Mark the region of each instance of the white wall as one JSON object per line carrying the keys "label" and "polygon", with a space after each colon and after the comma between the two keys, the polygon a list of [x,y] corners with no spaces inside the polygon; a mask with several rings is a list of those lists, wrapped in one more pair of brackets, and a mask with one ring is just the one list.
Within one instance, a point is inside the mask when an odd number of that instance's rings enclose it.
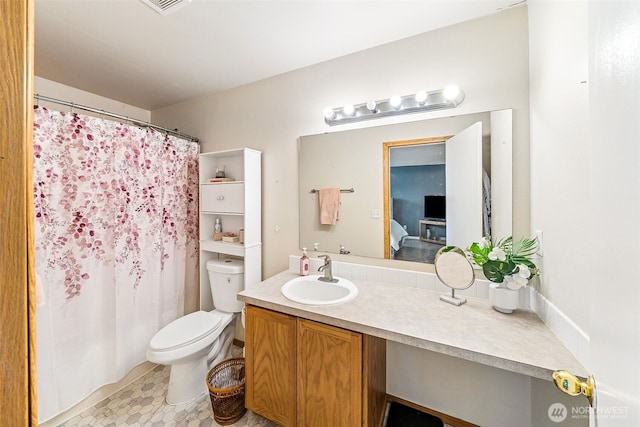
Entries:
{"label": "white wall", "polygon": [[[103,110],[128,117],[147,122],[150,122],[152,112],[111,99],[78,89],[36,76],[34,83],[34,93],[40,95],[85,106]],[[42,101],[36,101],[38,105],[59,111],[71,111],[70,107],[64,106],[59,104]],[[100,115],[75,108],[75,112],[88,115],[98,116]]]}
{"label": "white wall", "polygon": [[381,120],[357,125],[341,126],[339,130],[450,115],[510,108],[514,109],[515,146],[514,150],[516,229],[518,233],[527,234],[529,221],[528,168],[528,56],[526,7],[521,6],[487,17],[434,31],[244,86],[216,95],[206,96],[152,112],[154,122],[178,128],[201,139],[203,152],[247,146],[263,151],[263,275],[268,277],[287,268],[287,255],[298,251],[298,196],[297,137],[334,130],[324,123],[322,112],[325,107],[389,97],[393,93],[408,94],[422,88],[432,90],[457,82],[467,94],[464,101],[454,112],[450,110]]}
{"label": "white wall", "polygon": [[584,258],[571,255],[583,253],[598,230],[592,230],[589,221],[588,203],[591,172],[587,166],[585,152],[589,135],[588,99],[587,10],[586,2],[536,2],[529,5],[531,121],[531,228],[543,232],[543,254],[541,269],[540,291],[583,329],[588,327],[587,311],[582,308],[586,305],[589,293],[583,287],[587,283],[579,279],[587,273]]}
{"label": "white wall", "polygon": [[640,374],[637,363],[640,358],[640,292],[636,271],[640,254],[640,171],[640,102],[640,3],[631,1],[588,1],[556,2],[529,0],[531,89],[531,228],[544,230],[544,254],[541,288],[549,299],[585,332],[587,340],[578,352],[579,359],[595,377],[598,393],[600,427],[638,426],[640,422],[640,398],[637,391]]}

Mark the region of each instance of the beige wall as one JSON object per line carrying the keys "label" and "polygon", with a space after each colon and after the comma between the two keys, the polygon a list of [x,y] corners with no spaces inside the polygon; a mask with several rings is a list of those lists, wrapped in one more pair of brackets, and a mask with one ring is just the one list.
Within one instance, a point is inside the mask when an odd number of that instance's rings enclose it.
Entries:
{"label": "beige wall", "polygon": [[466,98],[454,113],[460,114],[510,108],[514,108],[514,170],[516,174],[514,181],[515,228],[517,234],[528,234],[529,213],[528,148],[529,122],[527,13],[525,6],[513,8],[491,16],[434,31],[264,80],[219,94],[198,98],[152,112],[152,121],[200,137],[203,151],[212,151],[246,146],[263,151],[263,277],[268,277],[287,268],[287,255],[298,252],[298,196],[297,137],[304,135],[452,115],[451,110],[413,115],[332,128],[324,123],[322,112],[325,107],[389,97],[392,93],[409,94],[419,89],[434,90],[455,82],[465,90]]}
{"label": "beige wall", "polygon": [[587,4],[583,2],[570,2],[554,4],[547,2],[536,2],[530,7],[531,101],[531,181],[532,229],[543,231],[543,253],[540,292],[545,295],[581,328],[588,329],[588,292],[585,288],[587,280],[576,280],[587,271],[584,257],[568,255],[584,253],[584,249],[590,247],[590,238],[598,231],[589,229],[589,191],[592,172],[586,165],[585,151],[589,137],[587,23]]}
{"label": "beige wall", "polygon": [[[147,122],[150,122],[152,112],[111,99],[65,85],[39,77],[35,77],[34,93],[40,95],[59,100],[103,110],[128,117]],[[48,102],[40,101],[35,101],[40,105],[58,111],[71,111],[70,107]],[[73,111],[84,114],[98,116],[98,115],[79,109]]]}

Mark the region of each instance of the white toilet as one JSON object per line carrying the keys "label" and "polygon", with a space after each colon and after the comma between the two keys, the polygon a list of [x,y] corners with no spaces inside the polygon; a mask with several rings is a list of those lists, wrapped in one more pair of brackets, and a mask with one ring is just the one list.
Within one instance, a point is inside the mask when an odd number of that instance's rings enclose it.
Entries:
{"label": "white toilet", "polygon": [[243,303],[237,300],[237,293],[244,289],[244,269],[242,259],[209,260],[206,265],[215,309],[209,312],[199,311],[184,316],[168,324],[154,335],[150,342],[146,355],[150,362],[166,365],[171,365],[170,380],[166,398],[168,404],[176,405],[190,401],[208,390],[206,383],[206,375],[211,367],[226,357],[235,335],[235,314],[242,311]]}

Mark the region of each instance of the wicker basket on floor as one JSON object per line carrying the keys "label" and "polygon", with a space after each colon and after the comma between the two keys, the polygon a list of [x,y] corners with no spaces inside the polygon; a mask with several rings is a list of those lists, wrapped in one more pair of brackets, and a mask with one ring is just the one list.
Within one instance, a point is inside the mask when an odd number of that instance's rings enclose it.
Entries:
{"label": "wicker basket on floor", "polygon": [[227,359],[214,366],[209,372],[206,379],[211,401],[215,421],[222,426],[230,425],[241,419],[246,412],[245,403],[245,359],[241,357]]}

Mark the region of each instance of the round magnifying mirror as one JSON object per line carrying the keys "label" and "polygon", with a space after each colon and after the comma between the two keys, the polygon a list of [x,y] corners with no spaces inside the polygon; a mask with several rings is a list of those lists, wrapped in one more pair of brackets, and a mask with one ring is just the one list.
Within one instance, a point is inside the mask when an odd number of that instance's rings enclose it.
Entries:
{"label": "round magnifying mirror", "polygon": [[451,288],[451,295],[441,295],[440,300],[459,306],[466,303],[466,299],[455,295],[455,290],[463,290],[468,288],[474,283],[475,275],[473,268],[470,262],[467,258],[463,250],[455,246],[444,246],[435,254],[435,267],[436,275],[442,283]]}

